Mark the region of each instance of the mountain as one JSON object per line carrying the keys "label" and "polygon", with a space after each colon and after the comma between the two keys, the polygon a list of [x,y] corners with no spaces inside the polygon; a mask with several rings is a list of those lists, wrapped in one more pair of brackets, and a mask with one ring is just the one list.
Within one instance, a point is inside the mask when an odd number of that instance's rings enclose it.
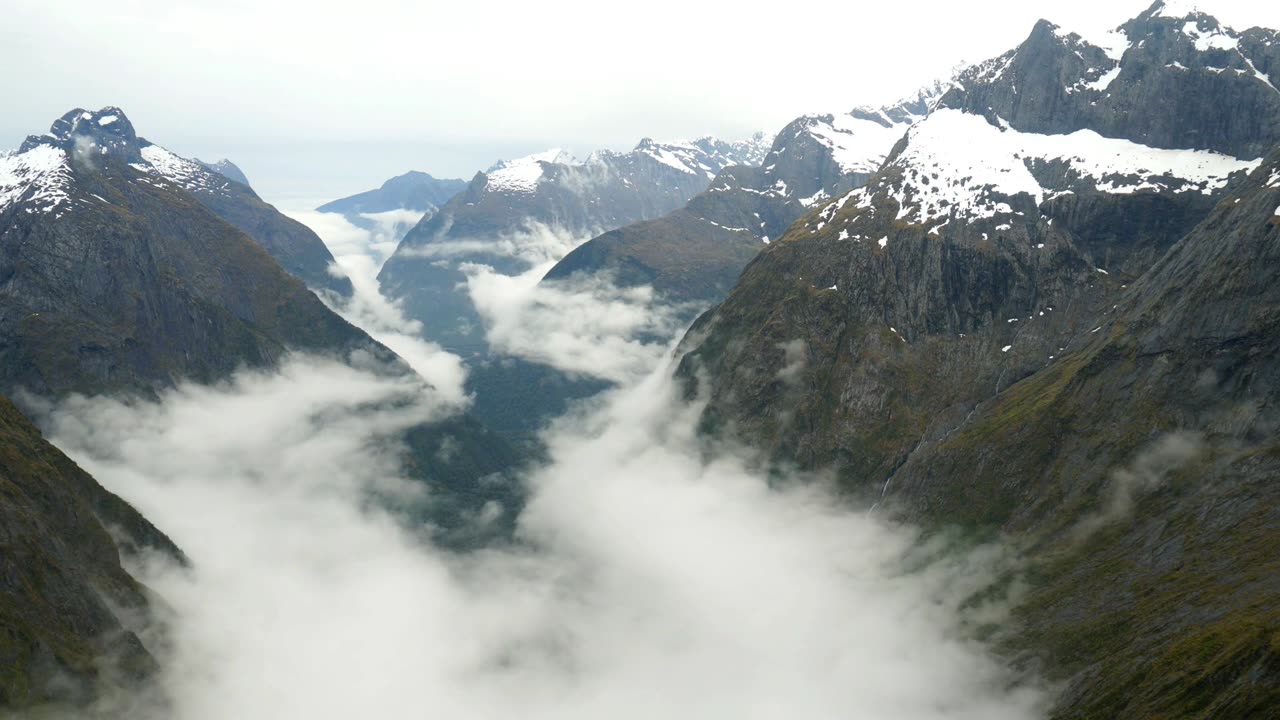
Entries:
{"label": "mountain", "polygon": [[[1217,49],[1200,50],[1183,28],[1196,22],[1159,17],[1154,8],[1124,27],[1129,45],[1110,88],[1067,92],[1066,76],[1094,77],[1106,66],[1091,67],[1079,57],[1110,61],[1102,49],[1042,21],[1017,50],[966,71],[930,116],[912,127],[884,167],[867,185],[813,210],[754,259],[724,303],[696,324],[688,345],[708,332],[685,362],[700,363],[717,378],[707,422],[732,421],[773,446],[815,463],[842,462],[849,478],[886,477],[929,426],[957,420],[997,389],[1034,370],[1077,333],[1094,329],[1096,314],[1111,306],[1115,293],[1152,264],[1210,212],[1229,184],[1257,166],[1259,159],[1226,155],[1225,149],[1280,143],[1276,128],[1258,124],[1254,134],[1213,141],[1198,149],[1164,149],[1125,138],[1145,136],[1150,116],[1184,116],[1172,99],[1189,106],[1217,108],[1217,126],[1236,114],[1237,103],[1261,102],[1280,117],[1280,93],[1250,74],[1183,71],[1172,65],[1179,56],[1186,67],[1226,61]],[[1126,108],[1134,128],[1111,123],[1108,137],[1088,127],[1057,126],[1066,134],[1043,133],[1039,119],[1021,128],[986,99],[1009,95],[1017,117],[1041,118],[1037,105],[1071,103],[1077,94]],[[785,347],[800,348],[813,382],[835,394],[813,397],[777,380],[777,372],[790,363]],[[1139,79],[1155,76],[1185,84],[1153,95]],[[1188,126],[1166,139],[1172,145],[1211,135]]]}
{"label": "mountain", "polygon": [[[1274,647],[1280,623],[1262,599],[1277,591],[1268,574],[1277,524],[1263,489],[1276,470],[1271,380],[1277,307],[1271,289],[1280,173],[1272,150],[1280,145],[1280,38],[1271,30],[1236,31],[1201,13],[1159,2],[1103,39],[1089,40],[1042,20],[1018,49],[964,71],[929,116],[912,127],[868,185],[817,206],[753,259],[723,303],[699,319],[686,338],[680,372],[690,392],[708,400],[701,427],[710,435],[732,433],[776,458],[803,467],[832,467],[843,489],[931,527],[958,526],[972,533],[1002,532],[1027,548],[1032,585],[1014,645],[1067,689],[1052,717],[1245,717],[1274,705],[1280,674]],[[1150,491],[1151,505],[1131,507]]]}
{"label": "mountain", "polygon": [[438,179],[426,173],[414,171],[388,179],[379,188],[330,202],[318,207],[316,211],[349,215],[375,214],[399,210],[410,210],[425,213],[434,211],[445,204],[454,196],[466,188],[468,182],[458,179]]}
{"label": "mountain", "polygon": [[[271,368],[292,351],[357,359],[396,376],[413,373],[398,357],[328,309],[302,281],[286,272],[255,240],[211,210],[223,197],[230,208],[252,193],[136,137],[120,111],[75,111],[58,120],[49,135],[28,139],[18,151],[0,158],[0,393],[27,392],[54,400],[71,394],[155,396],[181,382],[219,383],[244,367]],[[50,446],[6,399],[0,404],[0,712],[50,701],[88,702],[105,688],[134,685],[156,668],[133,617],[151,601],[146,590],[120,568],[120,553],[146,546],[182,558],[162,533]],[[409,429],[403,437],[405,472],[433,490],[423,502],[393,508],[423,525],[439,544],[468,549],[509,531],[524,496],[507,474],[520,460],[510,445],[465,413]]]}
{"label": "mountain", "polygon": [[778,133],[761,167],[733,166],[723,169],[707,190],[693,198],[685,207],[658,219],[644,221],[602,234],[573,250],[546,275],[546,281],[566,280],[574,276],[607,273],[620,285],[651,285],[675,302],[706,303],[720,301],[764,243],[778,237],[816,203],[865,184],[907,130],[930,112],[931,106],[951,85],[939,82],[894,105],[879,109],[860,108],[844,115],[811,115],[798,118]]}
{"label": "mountain", "polygon": [[1280,611],[1274,601],[1280,585],[1280,385],[1280,153],[1279,148],[1161,260],[1117,298],[1116,307],[1049,364],[980,406],[946,437],[929,436],[894,475],[888,498],[904,505],[911,516],[999,525],[1034,542],[1037,580],[1017,617],[1024,630],[1020,645],[1048,658],[1049,679],[1066,685],[1057,717],[1268,717],[1280,703]]}
{"label": "mountain", "polygon": [[352,225],[377,234],[382,238],[398,243],[427,215],[435,212],[467,186],[466,180],[438,179],[426,173],[412,171],[388,180],[380,188],[330,202],[317,208],[318,212],[341,214]]}
{"label": "mountain", "polygon": [[735,144],[707,137],[688,143],[660,143],[645,138],[630,152],[599,151],[580,163],[558,149],[501,163],[475,176],[466,189],[412,229],[378,275],[387,296],[400,300],[409,316],[426,324],[430,337],[452,351],[470,354],[485,351],[483,327],[466,291],[466,277],[459,267],[467,263],[483,263],[507,274],[519,274],[539,264],[558,259],[580,242],[600,232],[669,213],[703,190],[723,167],[759,160],[763,154],[763,136]]}
{"label": "mountain", "polygon": [[[352,288],[348,279],[331,275],[328,268],[334,261],[325,244],[307,227],[285,216],[259,198],[249,186],[173,153],[138,136],[125,114],[119,108],[107,107],[94,113],[77,108],[56,120],[48,134],[28,137],[18,151],[22,155],[47,147],[55,147],[84,159],[107,155],[127,161],[135,171],[148,174],[152,179],[178,185],[215,214],[252,238],[289,272],[317,289],[350,295]],[[21,176],[0,176],[0,193],[12,193]],[[10,163],[22,163],[11,158]]]}
{"label": "mountain", "polygon": [[[119,111],[106,116],[76,110],[55,124],[55,134],[28,140],[19,153],[0,160],[0,393],[26,390],[42,396],[129,394],[152,396],[185,380],[208,384],[223,380],[241,368],[273,368],[290,350],[346,358],[353,353],[381,363],[392,374],[412,372],[393,353],[331,311],[302,281],[290,275],[253,239],[214,213],[190,187],[207,175],[184,176],[185,183],[167,179],[169,170],[194,166],[128,133],[100,131],[105,128],[128,127]],[[513,489],[480,478],[507,470],[516,460],[511,448],[472,419],[464,417],[413,431],[407,441],[417,478],[456,493],[442,493],[443,526],[465,520],[451,502],[469,496],[511,501]],[[460,447],[447,462],[434,459],[434,446],[449,442]],[[220,180],[209,192],[221,192],[230,181]]]}
{"label": "mountain", "polygon": [[250,183],[247,177],[239,167],[226,158],[213,163],[208,163],[197,158],[193,161],[205,169],[219,174],[226,178],[241,184],[247,187],[251,187]]}
{"label": "mountain", "polygon": [[260,244],[218,216],[207,205],[215,195],[251,192],[137,137],[118,109],[92,113],[74,110],[55,123],[52,134],[26,140],[18,153],[0,161],[0,385],[7,389],[22,387],[41,394],[147,391],[184,378],[207,382],[222,378],[242,364],[267,365],[289,348],[304,350],[350,350],[373,345],[366,335],[332,313],[302,282],[284,272]]}
{"label": "mountain", "polygon": [[[0,709],[22,709],[53,702],[83,703],[111,688],[135,686],[158,670],[156,661],[139,637],[155,630],[138,626],[137,621],[154,602],[149,592],[121,567],[121,555],[147,550],[185,563],[181,553],[168,538],[121,499],[107,491],[44,438],[7,398],[0,397],[0,669]],[[114,659],[109,665],[96,662],[103,657]]]}
{"label": "mountain", "polygon": [[[412,375],[404,361],[332,312],[301,280],[287,273],[260,244],[211,209],[243,207],[251,192],[137,137],[119,110],[73,111],[54,123],[52,133],[28,139],[17,152],[0,157],[0,393],[30,392],[52,400],[73,394],[154,396],[182,382],[219,383],[244,367],[274,368],[289,351],[354,358],[387,374]],[[0,713],[49,702],[85,703],[113,687],[134,687],[157,667],[146,643],[157,641],[134,622],[154,598],[121,568],[121,554],[154,549],[183,561],[182,555],[161,532],[54,449],[8,400],[0,398]],[[405,472],[433,490],[423,502],[393,508],[424,525],[438,543],[460,549],[472,547],[510,530],[523,494],[506,473],[521,460],[506,442],[464,414],[411,428],[403,436]]]}

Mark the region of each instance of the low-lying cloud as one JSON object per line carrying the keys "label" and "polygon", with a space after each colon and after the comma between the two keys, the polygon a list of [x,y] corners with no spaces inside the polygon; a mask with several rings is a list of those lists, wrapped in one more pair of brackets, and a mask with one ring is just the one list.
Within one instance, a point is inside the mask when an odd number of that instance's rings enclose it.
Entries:
{"label": "low-lying cloud", "polygon": [[665,354],[671,339],[682,329],[691,309],[663,302],[650,286],[617,287],[608,276],[592,276],[548,283],[540,282],[552,265],[543,264],[519,276],[506,276],[485,265],[469,264],[462,267],[468,278],[468,292],[485,325],[487,340],[493,351],[545,364],[571,374],[584,375],[620,383],[637,381],[653,369]]}
{"label": "low-lying cloud", "polygon": [[[466,277],[465,291],[480,316],[490,352],[546,365],[568,374],[621,383],[634,383],[651,371],[664,355],[671,341],[695,314],[697,307],[667,303],[650,286],[618,287],[610,276],[595,275],[542,284],[541,279],[565,255],[586,239],[547,224],[532,223],[529,230],[491,239],[439,242],[400,251],[404,257],[429,258],[456,266]],[[455,383],[459,399],[466,370],[459,359],[424,339],[425,328],[418,322],[406,319],[398,305],[382,296],[376,275],[396,247],[391,240],[398,214],[383,213],[384,222],[373,229],[357,227],[338,214],[292,213],[322,237],[337,260],[338,269],[351,278],[357,292],[349,303],[329,301],[334,309],[403,356],[433,382]],[[529,269],[512,276],[476,259],[481,256],[515,260]]]}
{"label": "low-lying cloud", "polygon": [[245,374],[217,388],[180,387],[153,404],[77,399],[50,410],[44,420],[53,441],[172,536],[194,562],[190,572],[156,565],[136,569],[171,609],[170,650],[161,654],[164,716],[180,720],[387,717],[506,718],[814,718],[925,720],[1027,720],[1040,716],[1042,695],[1014,679],[983,647],[968,639],[961,604],[985,573],[941,563],[906,569],[918,546],[917,535],[840,504],[812,483],[781,491],[728,451],[707,456],[693,432],[699,408],[680,403],[666,367],[613,396],[591,417],[562,423],[548,435],[549,462],[526,478],[532,497],[519,525],[519,546],[458,556],[438,551],[367,498],[416,488],[395,462],[395,431],[443,410],[420,385],[321,360],[296,358],[277,374]]}
{"label": "low-lying cloud", "polygon": [[461,238],[444,241],[438,240],[422,245],[403,249],[400,254],[405,257],[446,260],[453,259],[469,260],[479,256],[514,259],[530,267],[557,262],[582,243],[600,232],[575,232],[565,228],[527,220],[522,230],[503,233],[493,237],[475,238]]}
{"label": "low-lying cloud", "polygon": [[1124,521],[1132,517],[1136,505],[1142,498],[1164,486],[1173,475],[1197,459],[1204,452],[1204,440],[1200,432],[1176,431],[1162,435],[1140,451],[1128,466],[1112,471],[1101,509],[1083,518],[1072,528],[1072,539],[1078,542],[1084,540],[1103,527]]}
{"label": "low-lying cloud", "polygon": [[441,395],[457,407],[464,407],[468,401],[465,391],[466,370],[461,358],[424,339],[422,323],[406,318],[398,304],[386,298],[382,293],[377,276],[382,266],[395,248],[393,233],[396,213],[381,214],[389,223],[373,231],[353,225],[340,215],[314,212],[295,212],[291,216],[313,229],[328,246],[336,261],[336,272],[349,278],[354,290],[353,296],[347,299],[326,295],[321,296],[333,310],[402,357],[416,372],[437,388]]}

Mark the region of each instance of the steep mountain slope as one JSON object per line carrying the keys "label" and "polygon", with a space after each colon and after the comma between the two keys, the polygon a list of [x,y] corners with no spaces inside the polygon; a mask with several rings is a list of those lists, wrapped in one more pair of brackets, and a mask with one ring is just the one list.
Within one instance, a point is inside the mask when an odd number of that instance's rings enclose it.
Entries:
{"label": "steep mountain slope", "polygon": [[[867,185],[808,215],[754,261],[723,305],[699,321],[689,339],[685,373],[702,366],[713,379],[707,421],[712,426],[732,425],[758,443],[807,464],[837,463],[851,485],[880,486],[921,437],[956,424],[981,400],[1033,371],[1076,336],[1096,328],[1095,318],[1129,280],[1146,269],[1207,214],[1226,187],[1261,161],[1214,151],[1160,149],[1085,128],[1059,135],[1020,130],[1002,116],[988,117],[964,111],[971,98],[1010,95],[1024,116],[1052,100],[1043,83],[1068,98],[1081,94],[1101,99],[1105,91],[1089,88],[1066,94],[1062,77],[1091,77],[1101,69],[1081,66],[1080,56],[1106,58],[1103,51],[1042,21],[1001,71],[1001,61],[977,66],[943,97],[938,110],[910,130],[882,171]],[[1254,76],[1203,85],[1198,76],[1165,67],[1187,51],[1182,21],[1157,16],[1155,8],[1124,27],[1135,43],[1124,55],[1107,103],[1124,104],[1140,135],[1150,115],[1170,115],[1169,99],[1218,110],[1220,123],[1234,115],[1236,93],[1267,92],[1256,96],[1280,113],[1280,95]],[[1124,78],[1168,72],[1192,89],[1152,96]],[[1232,140],[1242,148],[1280,141],[1273,130],[1261,126]],[[1043,77],[1038,84],[1020,73],[1022,58]]]}
{"label": "steep mountain slope", "polygon": [[1057,717],[1264,717],[1280,703],[1280,615],[1273,600],[1280,591],[1280,435],[1280,153],[1278,149],[1248,181],[1220,202],[1212,214],[1124,294],[1097,333],[1086,335],[1045,368],[996,396],[948,436],[921,444],[895,476],[887,497],[911,516],[1003,526],[1032,538],[1038,562],[1032,594],[1019,615],[1026,627],[1022,644],[1048,657],[1054,679],[1069,683]]}
{"label": "steep mountain slope", "polygon": [[575,162],[558,150],[500,163],[475,177],[464,191],[410,231],[378,277],[386,294],[403,302],[407,315],[426,324],[429,337],[453,351],[471,354],[485,351],[483,327],[465,289],[466,276],[459,267],[467,263],[487,264],[506,274],[517,274],[542,263],[557,260],[579,243],[600,232],[671,212],[705,189],[721,168],[760,159],[764,140],[760,138],[737,144],[706,138],[688,143],[659,143],[645,138],[630,153],[596,152],[584,162]]}
{"label": "steep mountain slope", "polygon": [[131,506],[107,491],[47,441],[7,398],[0,397],[0,712],[51,702],[82,702],[107,689],[138,683],[156,670],[155,660],[139,638],[144,629],[136,624],[151,601],[148,591],[122,569],[120,554],[145,549],[162,553],[181,563],[182,555],[167,537],[138,514]]}
{"label": "steep mountain slope", "polygon": [[0,162],[0,338],[0,382],[5,388],[24,387],[39,393],[138,391],[168,385],[183,377],[207,382],[224,376],[241,364],[266,365],[290,347],[306,350],[345,350],[373,346],[367,336],[329,311],[300,281],[284,273],[260,245],[210,212],[184,185],[170,180],[142,158],[173,158],[152,144],[139,147],[121,118],[104,128],[123,128],[112,135],[99,132],[101,118],[84,112],[55,123],[61,134],[27,141],[18,154]]}
{"label": "steep mountain slope", "polygon": [[424,213],[433,211],[444,205],[454,196],[467,187],[467,182],[459,179],[439,179],[420,171],[412,171],[387,180],[379,188],[329,202],[317,208],[317,211],[350,215],[374,214],[398,210],[412,210]]}
{"label": "steep mountain slope", "polygon": [[307,227],[285,216],[259,198],[249,186],[173,153],[138,136],[125,114],[119,108],[109,107],[95,112],[76,109],[59,118],[45,135],[28,137],[18,152],[23,153],[45,146],[56,146],[87,159],[102,155],[124,160],[136,170],[179,186],[219,217],[241,230],[259,244],[286,270],[312,287],[349,295],[352,291],[349,279],[328,273],[334,259],[319,237]]}
{"label": "steep mountain slope", "polygon": [[213,163],[206,162],[196,158],[193,161],[205,169],[219,174],[227,178],[243,185],[247,187],[251,187],[249,180],[242,170],[236,165],[228,159],[223,159]]}
{"label": "steep mountain slope", "polygon": [[876,110],[858,109],[846,115],[801,116],[779,132],[761,167],[737,166],[724,169],[706,191],[693,198],[687,206],[662,218],[637,223],[604,234],[584,243],[559,262],[546,276],[547,281],[567,279],[575,275],[607,273],[622,285],[651,285],[676,302],[715,302],[723,299],[747,263],[765,243],[782,235],[790,225],[822,199],[838,196],[867,182],[908,128],[927,115],[933,104],[951,85],[940,82],[892,106]]}
{"label": "steep mountain slope", "polygon": [[[274,367],[287,351],[378,360],[393,374],[411,372],[394,354],[328,309],[301,281],[285,272],[256,242],[209,210],[182,184],[169,180],[141,158],[169,156],[151,144],[139,147],[130,135],[94,134],[102,119],[86,112],[64,135],[28,141],[20,153],[0,160],[0,393],[24,389],[40,395],[136,393],[148,396],[186,380],[207,383],[223,380],[242,367]],[[471,483],[470,496],[509,499],[513,490],[481,478],[508,469],[515,458],[505,443],[467,417],[449,424],[429,427],[409,439],[418,478],[453,490]],[[463,450],[440,460],[429,442],[445,443],[448,438]],[[441,523],[466,520],[446,501]]]}

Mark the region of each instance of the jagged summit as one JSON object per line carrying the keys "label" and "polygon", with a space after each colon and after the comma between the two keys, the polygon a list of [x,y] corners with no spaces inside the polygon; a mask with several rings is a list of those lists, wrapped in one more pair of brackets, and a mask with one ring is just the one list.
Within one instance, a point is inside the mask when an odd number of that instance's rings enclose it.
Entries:
{"label": "jagged summit", "polygon": [[112,105],[93,112],[80,108],[73,109],[54,121],[48,133],[37,136],[29,136],[18,150],[21,154],[42,145],[57,147],[69,153],[78,152],[82,153],[91,148],[100,154],[114,154],[133,160],[138,160],[139,140],[133,126],[123,111]]}
{"label": "jagged summit", "polygon": [[929,84],[889,105],[881,107],[861,106],[856,107],[848,114],[857,119],[869,120],[888,128],[913,123],[928,115],[937,103],[955,84],[954,78],[968,65],[954,67],[952,74],[947,79],[939,79]]}
{"label": "jagged summit", "polygon": [[[1062,135],[1089,128],[1106,137],[1123,139],[1156,148],[1210,150],[1243,158],[1259,158],[1280,140],[1280,43],[1274,30],[1255,28],[1240,33],[1199,11],[1177,18],[1184,8],[1158,4],[1103,36],[1087,37],[1042,20],[1019,47],[966,70],[938,105],[986,117],[994,125],[1004,124],[1023,132]],[[1234,113],[1223,114],[1221,107],[1233,107]]]}
{"label": "jagged summit", "polygon": [[351,283],[328,272],[334,259],[318,236],[306,227],[280,213],[256,195],[238,168],[226,160],[212,166],[181,156],[138,136],[132,123],[119,107],[108,106],[94,112],[77,107],[54,121],[48,133],[27,137],[17,152],[0,156],[0,214],[49,216],[55,221],[91,210],[105,201],[100,183],[119,183],[119,191],[146,186],[188,194],[220,218],[252,238],[288,271],[313,287],[350,295]]}

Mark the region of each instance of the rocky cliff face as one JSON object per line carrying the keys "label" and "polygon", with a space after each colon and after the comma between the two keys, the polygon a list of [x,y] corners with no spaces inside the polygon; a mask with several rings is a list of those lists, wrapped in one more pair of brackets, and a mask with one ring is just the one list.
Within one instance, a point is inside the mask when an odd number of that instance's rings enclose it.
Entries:
{"label": "rocky cliff face", "polygon": [[177,563],[185,559],[165,535],[140,516],[132,507],[107,491],[47,441],[7,398],[0,397],[0,709],[21,709],[48,703],[82,703],[110,689],[136,686],[156,671],[157,663],[140,638],[149,631],[141,623],[153,598],[121,567],[121,554],[145,550],[162,553]]}
{"label": "rocky cliff face", "polygon": [[1280,532],[1275,493],[1280,472],[1277,358],[1280,348],[1280,149],[1100,315],[1098,330],[1083,335],[1054,360],[984,403],[946,435],[928,435],[894,475],[884,500],[917,519],[1001,526],[1022,536],[1033,550],[1036,583],[1019,616],[1024,631],[1018,645],[1045,658],[1052,678],[1067,684],[1057,717],[1262,717],[1280,701],[1280,617],[1272,601],[1279,589],[1275,548]]}
{"label": "rocky cliff face", "polygon": [[[807,215],[753,261],[725,303],[698,323],[688,364],[699,363],[715,377],[708,423],[731,423],[810,463],[844,463],[851,481],[876,483],[892,471],[922,434],[968,412],[975,403],[1032,371],[1079,333],[1092,331],[1096,317],[1121,287],[1143,272],[1210,211],[1219,195],[1260,162],[1210,150],[1164,150],[1084,129],[1061,135],[1022,132],[1001,116],[988,117],[951,107],[961,95],[953,89],[930,117],[913,126],[871,183]],[[1019,106],[1035,107],[1044,88],[1004,73],[973,70],[961,76],[968,95],[1019,92]],[[1029,54],[1046,42],[1075,43],[1042,23],[1011,57]],[[1133,94],[1128,118],[1163,112],[1164,105],[1140,106],[1145,94]],[[1128,52],[1121,72],[1139,73],[1151,60],[1146,53]],[[803,362],[802,386],[780,381],[778,374],[792,362]],[[1233,113],[1225,95],[1213,104],[1223,116]],[[1073,50],[1066,67],[1053,71],[1055,79],[1080,61]],[[1186,93],[1184,102],[1202,105],[1200,97]],[[1266,135],[1247,142],[1267,143]]]}
{"label": "rocky cliff face", "polygon": [[103,163],[127,164],[136,171],[178,186],[219,217],[245,233],[264,249],[287,271],[316,289],[351,295],[351,285],[348,279],[330,274],[329,269],[334,260],[323,242],[307,227],[285,216],[259,198],[248,185],[196,161],[183,158],[138,136],[125,114],[118,108],[110,107],[94,112],[77,109],[69,112],[53,124],[49,134],[29,137],[19,149],[20,156],[46,147],[61,149],[67,156],[81,160],[87,168]]}
{"label": "rocky cliff face", "polygon": [[[1017,50],[971,69],[943,99],[941,105],[1006,121],[1015,130],[1043,134],[1063,134],[1089,128],[1107,137],[1127,139],[1154,148],[1211,150],[1239,157],[1259,158],[1280,140],[1280,97],[1274,76],[1280,68],[1280,48],[1275,31],[1256,28],[1242,33],[1225,26],[1209,15],[1174,4],[1159,3],[1106,36],[1091,41],[1043,20],[1028,38]],[[1219,103],[1229,103],[1230,113]]]}
{"label": "rocky cliff face", "polygon": [[1276,591],[1267,570],[1277,525],[1263,497],[1276,470],[1270,377],[1277,308],[1271,294],[1280,171],[1262,149],[1274,147],[1278,75],[1261,29],[1240,34],[1199,13],[1175,18],[1161,2],[1096,45],[1042,22],[1017,50],[967,71],[930,116],[913,127],[869,184],[809,213],[752,261],[723,304],[700,319],[686,339],[681,374],[710,401],[703,421],[707,432],[738,435],[784,460],[808,467],[834,467],[846,491],[928,524],[1002,530],[1027,545],[1034,585],[1016,644],[1067,686],[1057,717],[1244,717],[1274,703],[1280,668],[1274,645],[1280,625],[1262,598]]}

